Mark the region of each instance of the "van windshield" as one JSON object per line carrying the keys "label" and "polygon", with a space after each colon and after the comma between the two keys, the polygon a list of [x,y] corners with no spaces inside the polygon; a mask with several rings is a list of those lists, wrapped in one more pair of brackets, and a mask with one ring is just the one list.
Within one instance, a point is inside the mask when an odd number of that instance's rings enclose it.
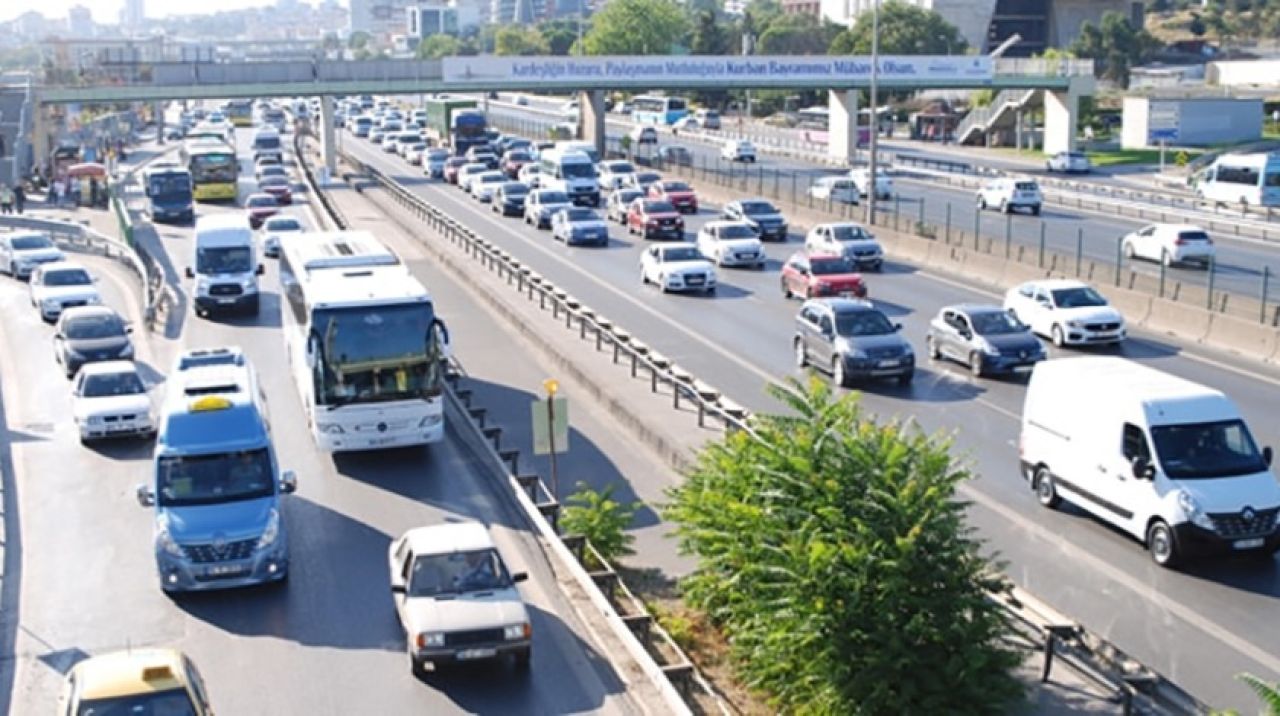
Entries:
{"label": "van windshield", "polygon": [[567,179],[592,179],[596,177],[596,173],[594,165],[587,163],[566,163],[561,165],[561,172],[563,177]]}
{"label": "van windshield", "polygon": [[1265,471],[1267,467],[1243,421],[1238,419],[1216,422],[1158,426],[1152,427],[1151,433],[1157,455],[1167,477],[1174,479],[1219,478],[1252,474]]}
{"label": "van windshield", "polygon": [[271,459],[266,447],[242,452],[187,456],[163,456],[158,459],[157,494],[159,504],[167,507],[201,505],[268,497],[274,493],[274,480]]}
{"label": "van windshield", "polygon": [[250,271],[252,262],[251,249],[247,247],[212,247],[198,249],[196,257],[196,272],[202,274],[222,274],[245,273]]}

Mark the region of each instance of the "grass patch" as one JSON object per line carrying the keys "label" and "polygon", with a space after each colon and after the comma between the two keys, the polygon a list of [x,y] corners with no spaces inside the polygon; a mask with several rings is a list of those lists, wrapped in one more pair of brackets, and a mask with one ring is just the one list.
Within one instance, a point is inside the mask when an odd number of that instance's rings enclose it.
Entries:
{"label": "grass patch", "polygon": [[[1130,164],[1158,164],[1160,160],[1160,149],[1124,149],[1085,152],[1095,167],[1101,167]],[[1167,163],[1172,163],[1180,151],[1185,152],[1188,160],[1193,160],[1204,153],[1199,149],[1187,149],[1167,148],[1165,158]]]}

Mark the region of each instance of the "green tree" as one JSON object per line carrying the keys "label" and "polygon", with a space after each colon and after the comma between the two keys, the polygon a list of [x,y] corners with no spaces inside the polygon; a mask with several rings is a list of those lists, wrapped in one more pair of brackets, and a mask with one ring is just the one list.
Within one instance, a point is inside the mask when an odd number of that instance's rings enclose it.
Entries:
{"label": "green tree", "polygon": [[583,38],[585,53],[592,55],[641,55],[668,54],[674,47],[683,43],[689,31],[689,22],[681,5],[673,0],[610,0],[601,11],[593,16],[591,29]]}
{"label": "green tree", "polygon": [[457,37],[441,34],[433,34],[423,39],[419,44],[417,50],[417,57],[421,59],[438,59],[448,56],[455,56],[460,54],[461,44]]}
{"label": "green tree", "polygon": [[580,482],[576,484],[577,490],[568,500],[563,512],[560,524],[565,533],[585,536],[605,560],[612,562],[618,558],[635,553],[631,548],[634,536],[626,532],[640,503],[623,504],[614,499],[615,484],[610,484],[598,492],[585,483]]}
{"label": "green tree", "polygon": [[1199,38],[1203,37],[1207,30],[1206,24],[1199,14],[1195,13],[1192,13],[1190,22],[1188,24],[1188,30],[1194,37]]}
{"label": "green tree", "polygon": [[1245,673],[1237,675],[1238,679],[1242,681],[1253,690],[1263,705],[1263,713],[1269,716],[1280,716],[1280,684],[1272,684],[1251,674]]}
{"label": "green tree", "polygon": [[766,691],[777,711],[821,714],[944,713],[998,714],[1021,693],[1012,671],[1021,659],[1002,639],[1008,627],[988,593],[1004,588],[965,520],[966,505],[955,498],[956,487],[972,476],[951,459],[946,442],[925,435],[907,423],[877,424],[862,411],[857,394],[837,396],[824,380],[770,387],[789,415],[762,415],[753,424],[754,435],[740,430],[704,447],[683,484],[670,490],[666,516],[673,522],[682,552],[696,556],[697,568],[682,582],[684,597],[730,636],[730,652],[748,686]]}
{"label": "green tree", "polygon": [[[968,45],[957,29],[936,12],[893,0],[879,6],[879,53],[890,55],[931,54],[964,54]],[[869,55],[871,51],[872,13],[861,13],[852,27],[836,36],[828,48],[831,55]]]}
{"label": "green tree", "polygon": [[757,39],[756,53],[768,55],[802,55],[825,54],[831,40],[826,36],[821,20],[816,16],[808,14],[783,14],[773,19]]}
{"label": "green tree", "polygon": [[367,48],[370,40],[369,33],[362,31],[357,31],[352,33],[348,40],[348,48],[355,51]]}
{"label": "green tree", "polygon": [[1094,59],[1102,77],[1113,81],[1124,87],[1128,86],[1130,69],[1150,56],[1159,44],[1157,40],[1144,30],[1135,30],[1122,13],[1107,10],[1103,15],[1099,26],[1086,21],[1082,26],[1078,37],[1070,46],[1069,51],[1077,57]]}
{"label": "green tree", "polygon": [[573,19],[558,19],[545,21],[538,26],[539,31],[547,43],[549,54],[561,56],[568,55],[577,38],[577,18]]}
{"label": "green tree", "polygon": [[714,11],[704,10],[696,14],[693,21],[693,27],[690,42],[690,49],[692,55],[725,55],[734,53],[734,43],[728,27],[724,24],[718,21]]}
{"label": "green tree", "polygon": [[498,29],[494,37],[496,55],[544,55],[550,53],[549,44],[543,35],[535,29],[512,25],[508,25]]}

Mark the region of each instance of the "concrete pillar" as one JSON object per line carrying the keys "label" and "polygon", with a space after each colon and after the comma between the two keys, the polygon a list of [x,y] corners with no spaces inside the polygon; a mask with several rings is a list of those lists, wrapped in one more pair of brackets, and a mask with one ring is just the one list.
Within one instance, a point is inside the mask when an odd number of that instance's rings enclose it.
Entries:
{"label": "concrete pillar", "polygon": [[165,127],[165,118],[164,114],[165,104],[163,101],[156,101],[153,106],[153,115],[155,119],[155,123],[157,128],[157,143],[163,145],[165,141],[164,133]]}
{"label": "concrete pillar", "polygon": [[858,123],[859,103],[859,90],[831,90],[829,94],[829,124],[828,147],[829,155],[850,164],[856,161],[859,133]]}
{"label": "concrete pillar", "polygon": [[579,130],[580,138],[584,141],[592,142],[601,157],[606,156],[606,113],[604,99],[604,93],[601,89],[581,92],[579,100]]}
{"label": "concrete pillar", "polygon": [[336,173],[336,133],[334,123],[334,99],[330,96],[321,96],[320,100],[321,116],[321,149],[325,173],[323,179],[326,181]]}
{"label": "concrete pillar", "polygon": [[33,100],[32,131],[31,139],[33,163],[43,171],[46,163],[51,161],[48,131],[45,105],[41,104],[39,96],[34,96]]}
{"label": "concrete pillar", "polygon": [[1044,124],[1043,151],[1048,154],[1052,154],[1063,151],[1071,151],[1075,149],[1079,102],[1079,94],[1074,87],[1064,92],[1047,90],[1044,94],[1045,120]]}
{"label": "concrete pillar", "polygon": [[1024,113],[1022,107],[1015,110],[1015,150],[1020,151],[1023,147],[1023,139]]}

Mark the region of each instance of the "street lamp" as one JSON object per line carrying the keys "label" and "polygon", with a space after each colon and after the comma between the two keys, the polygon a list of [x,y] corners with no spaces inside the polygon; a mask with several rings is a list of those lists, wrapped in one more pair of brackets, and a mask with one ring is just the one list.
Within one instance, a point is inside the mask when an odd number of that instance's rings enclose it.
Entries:
{"label": "street lamp", "polygon": [[878,74],[878,10],[879,0],[872,0],[873,19],[870,85],[869,89],[870,99],[869,166],[866,217],[867,225],[875,225],[875,215],[877,195],[877,140],[879,128],[878,117],[878,94],[877,90]]}

